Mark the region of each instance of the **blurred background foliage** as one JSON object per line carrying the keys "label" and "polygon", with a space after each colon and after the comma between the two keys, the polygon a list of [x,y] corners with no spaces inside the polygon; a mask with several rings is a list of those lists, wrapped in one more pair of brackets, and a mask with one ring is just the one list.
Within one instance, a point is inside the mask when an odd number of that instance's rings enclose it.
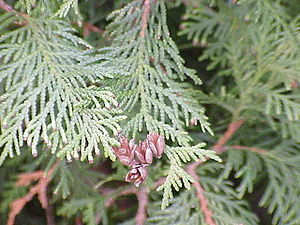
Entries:
{"label": "blurred background foliage", "polygon": [[[279,212],[267,207],[273,195],[285,193],[272,201],[291,201],[284,194],[293,192],[282,190],[289,188],[291,182],[299,183],[299,165],[295,170],[295,176],[284,181],[280,180],[290,165],[300,164],[299,156],[300,124],[298,116],[300,109],[298,81],[300,77],[299,30],[300,5],[298,0],[214,0],[167,0],[167,21],[171,35],[188,67],[196,70],[203,83],[194,94],[195,98],[204,104],[215,136],[200,132],[200,127],[189,127],[189,133],[195,142],[204,141],[211,147],[222,134],[231,120],[244,119],[245,124],[234,137],[232,143],[278,151],[274,153],[276,157],[294,161],[272,173],[273,163],[266,159],[229,150],[226,156],[224,166],[211,171],[204,166],[203,171],[207,172],[202,176],[229,180],[235,188],[241,188],[237,192],[248,202],[251,210],[259,219],[259,225],[283,224],[300,225],[300,216],[292,222],[284,222],[283,215],[275,215],[285,211],[298,209],[295,215],[300,213],[299,195],[294,196],[293,206],[287,206]],[[58,193],[51,198],[51,203],[58,213],[55,218],[57,224],[66,225],[75,223],[76,218],[83,217],[88,221],[93,219],[104,224],[129,224],[137,208],[137,199],[132,195],[119,198],[116,205],[106,210],[104,206],[105,196],[96,193],[94,187],[99,185],[99,179],[107,189],[122,184],[127,168],[102,157],[95,158],[93,165],[76,161],[71,163],[62,162],[56,170],[53,182],[50,186],[50,190]],[[95,48],[110,46],[111,40],[105,34],[106,26],[110,23],[106,19],[111,12],[124,6],[132,0],[79,0],[78,11],[73,10],[64,18],[78,31],[78,35]],[[16,176],[22,172],[49,169],[56,159],[46,150],[33,161],[30,151],[25,151],[22,155],[6,161],[0,169],[0,224],[5,224],[9,204],[13,199],[23,196],[29,188],[26,187],[15,187]],[[16,225],[46,224],[45,213],[35,197],[17,217]],[[13,5],[20,11],[26,12],[28,5],[39,4],[37,0],[17,1],[9,0],[8,4]],[[148,184],[164,175],[159,169],[165,165],[158,161],[151,169]],[[266,173],[280,174],[269,193],[264,202],[259,204],[269,184]],[[41,0],[50,6],[44,13],[52,14],[58,11],[61,4],[60,0]],[[154,201],[160,202],[161,194],[151,191],[150,198]],[[181,204],[182,199],[194,199],[184,190],[183,197],[173,204]],[[257,170],[255,175],[246,173],[242,163],[246,164],[257,163],[248,167],[249,173]],[[150,213],[157,211],[158,203],[150,206]],[[251,184],[242,184],[244,175],[249,179]],[[88,224],[97,224],[91,220]],[[278,203],[282,208],[286,205]],[[35,12],[47,17],[40,12]],[[122,222],[129,219],[128,223]]]}

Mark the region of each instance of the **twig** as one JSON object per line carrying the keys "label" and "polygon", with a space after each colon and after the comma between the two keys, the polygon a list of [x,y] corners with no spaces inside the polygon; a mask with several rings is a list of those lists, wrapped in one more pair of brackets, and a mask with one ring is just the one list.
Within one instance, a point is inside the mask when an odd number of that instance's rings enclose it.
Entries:
{"label": "twig", "polygon": [[187,171],[193,178],[196,181],[193,183],[193,187],[194,185],[196,191],[196,195],[199,201],[201,211],[202,211],[204,216],[205,222],[209,225],[216,225],[215,221],[213,219],[213,215],[211,211],[208,206],[208,201],[205,196],[205,192],[200,183],[198,175],[196,173],[195,168],[195,164],[190,164],[190,166],[188,166]]}
{"label": "twig", "polygon": [[263,154],[265,154],[269,152],[266,150],[254,147],[245,146],[239,145],[232,145],[234,146],[229,146],[226,148],[230,148],[230,147],[234,149],[243,150],[247,150],[258,153]]}
{"label": "twig", "polygon": [[[0,9],[2,9],[7,12],[12,12],[25,18],[28,18],[29,16],[28,14],[19,12],[14,9],[3,0],[0,0]],[[19,23],[15,22],[15,24],[21,25],[25,25],[23,23]]]}
{"label": "twig", "polygon": [[225,133],[224,134],[213,147],[213,151],[214,150],[219,154],[223,153],[226,150],[222,148],[231,138],[236,131],[241,127],[244,122],[244,120],[238,120],[230,123]]}
{"label": "twig", "polygon": [[[136,187],[132,185],[129,186],[121,191],[115,194],[114,194],[105,201],[105,205],[106,207],[110,207],[115,202],[116,198],[122,196],[132,194],[137,194],[138,191]],[[163,177],[162,177],[154,183],[153,187],[151,187],[151,189],[155,189],[161,185],[165,182],[165,178]],[[104,195],[108,195],[115,191],[105,190],[104,191]]]}
{"label": "twig", "polygon": [[4,10],[4,11],[11,12],[16,12],[11,6],[6,3],[5,2],[4,0],[0,0],[0,8]]}
{"label": "twig", "polygon": [[299,87],[299,81],[297,79],[293,79],[291,83],[290,84],[291,88],[295,89]]}
{"label": "twig", "polygon": [[[202,211],[204,215],[205,222],[210,225],[216,225],[215,221],[213,219],[213,215],[211,211],[208,206],[208,201],[205,196],[204,194],[205,192],[201,185],[199,181],[199,178],[196,172],[197,167],[203,162],[202,160],[198,160],[188,165],[190,166],[187,167],[187,172],[193,177],[195,181],[192,186],[194,186],[196,191],[196,195],[199,200],[200,208]],[[220,154],[226,151],[226,147],[225,149],[224,146],[230,139],[237,130],[241,127],[244,122],[244,120],[237,120],[239,121],[234,121],[230,123],[227,129],[224,134],[213,147],[214,150],[219,154]]]}
{"label": "twig", "polygon": [[75,225],[83,225],[82,218],[79,216],[78,215],[75,219]]}
{"label": "twig", "polygon": [[145,32],[147,28],[148,22],[148,17],[150,13],[150,0],[144,0],[144,10],[142,16],[142,23],[141,28],[140,35],[143,39],[145,36]]}
{"label": "twig", "polygon": [[[105,207],[109,207],[113,205],[116,200],[116,198],[122,196],[131,194],[135,194],[137,196],[138,204],[139,204],[135,219],[137,225],[143,225],[147,218],[147,212],[146,212],[148,201],[148,194],[145,187],[143,186],[142,186],[139,191],[135,186],[131,185],[124,189],[108,198],[105,202]],[[165,178],[160,178],[160,179],[156,181],[151,189],[156,189],[157,187],[161,185],[165,182]],[[115,191],[110,191],[104,190],[105,195],[106,195],[111,193]]]}
{"label": "twig", "polygon": [[18,179],[16,183],[16,186],[27,186],[32,182],[36,181],[42,178],[44,174],[44,171],[35,171],[35,172],[19,174]]}
{"label": "twig", "polygon": [[[15,218],[21,211],[28,202],[31,201],[34,196],[37,195],[40,202],[43,208],[47,210],[47,209],[49,205],[47,195],[47,187],[49,183],[51,180],[51,175],[57,166],[59,162],[55,163],[46,175],[43,171],[38,171],[31,173],[26,173],[19,175],[19,179],[16,183],[16,186],[25,186],[29,185],[32,181],[34,181],[38,180],[38,183],[31,187],[26,195],[13,201],[10,206],[10,209],[8,217],[7,225],[13,225],[15,220]],[[51,219],[49,221],[47,216],[48,224],[49,225],[54,225],[54,218],[52,222]],[[51,216],[49,210],[47,214],[47,215]]]}
{"label": "twig", "polygon": [[[217,143],[211,148],[217,152],[215,153],[221,154],[227,150],[227,148],[223,146],[230,140],[230,139],[237,130],[241,127],[244,122],[244,120],[237,120],[239,121],[234,121],[229,124],[227,129],[224,134],[217,142]],[[194,162],[189,165],[191,166],[195,169],[201,164],[204,162],[202,160],[198,160]],[[207,157],[206,159],[208,159]]]}
{"label": "twig", "polygon": [[[130,194],[136,194],[139,204],[138,210],[136,216],[136,225],[143,225],[147,217],[146,209],[148,201],[148,194],[146,191],[145,187],[143,187],[138,191],[135,186],[129,186],[129,187],[112,196],[106,200],[105,205],[106,207],[110,207],[115,201],[117,197]],[[217,225],[213,219],[213,215],[211,211],[208,206],[208,201],[205,196],[205,191],[201,185],[199,181],[199,177],[196,173],[196,169],[203,161],[199,160],[190,164],[189,164],[187,168],[187,172],[193,177],[195,181],[193,184],[196,190],[196,195],[199,200],[200,209],[201,209],[204,215],[205,221],[208,225]],[[230,123],[227,129],[224,134],[213,147],[213,148],[219,155],[227,150],[224,146],[230,139],[237,130],[241,127],[245,120],[237,120],[239,121],[234,121]],[[154,183],[154,188],[160,186],[165,180],[163,177]],[[257,151],[257,149],[251,147],[252,151]],[[234,146],[238,148],[241,146]]]}
{"label": "twig", "polygon": [[137,193],[138,205],[138,209],[135,217],[136,225],[143,225],[145,222],[147,218],[147,212],[148,198],[148,194],[146,189],[143,185]]}
{"label": "twig", "polygon": [[83,36],[85,37],[89,35],[91,33],[89,32],[94,32],[102,34],[104,33],[104,30],[88,22],[84,22],[83,25]]}
{"label": "twig", "polygon": [[52,205],[48,204],[46,208],[45,209],[47,221],[47,225],[55,225],[53,212],[53,208]]}
{"label": "twig", "polygon": [[117,197],[131,194],[137,194],[137,188],[135,186],[131,185],[131,186],[112,196],[105,201],[105,205],[106,207],[110,207],[115,201]]}

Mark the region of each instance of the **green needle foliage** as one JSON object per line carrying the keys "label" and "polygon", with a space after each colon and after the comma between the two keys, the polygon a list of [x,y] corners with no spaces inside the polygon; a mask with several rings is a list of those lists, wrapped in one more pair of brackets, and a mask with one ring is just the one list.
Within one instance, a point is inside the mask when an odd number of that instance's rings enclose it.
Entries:
{"label": "green needle foliage", "polygon": [[191,91],[187,85],[181,81],[191,78],[195,84],[201,84],[200,79],[195,75],[195,71],[187,68],[183,65],[184,61],[179,55],[178,49],[171,38],[166,22],[166,11],[164,2],[159,0],[157,4],[151,4],[151,14],[145,24],[143,21],[143,14],[145,10],[142,1],[134,1],[121,9],[112,13],[108,18],[114,20],[107,28],[109,37],[112,38],[112,44],[109,56],[114,59],[112,63],[118,63],[119,67],[126,73],[115,81],[113,88],[121,91],[120,99],[124,110],[128,113],[130,118],[125,128],[125,133],[136,137],[137,133],[146,130],[150,132],[158,132],[163,134],[166,138],[178,143],[180,145],[187,145],[191,139],[185,131],[184,126],[190,126],[191,119],[195,124],[200,123],[203,132],[208,131],[212,133],[210,126],[204,113],[204,109],[191,98]]}
{"label": "green needle foliage", "polygon": [[1,104],[2,132],[0,138],[0,146],[4,146],[1,154],[0,163],[8,156],[13,157],[15,152],[19,156],[21,147],[25,141],[31,149],[33,155],[37,156],[37,146],[42,139],[53,154],[57,152],[59,157],[66,156],[68,160],[75,158],[93,160],[93,154],[101,154],[98,145],[102,145],[106,155],[115,159],[110,146],[117,145],[116,139],[110,137],[110,133],[116,134],[120,129],[118,122],[125,118],[121,116],[114,116],[119,112],[113,108],[118,105],[112,93],[106,90],[88,84],[88,82],[93,83],[95,79],[101,79],[106,76],[113,76],[108,67],[104,68],[99,64],[95,64],[93,58],[85,51],[77,47],[85,42],[71,34],[72,29],[67,26],[65,22],[45,19],[28,19],[26,25],[1,36],[1,52],[3,63],[0,68],[1,72],[0,76],[4,93],[1,97]]}
{"label": "green needle foliage", "polygon": [[[15,219],[15,225],[50,224],[53,219],[57,225],[77,224],[98,225],[128,224],[185,225],[300,225],[300,219],[300,74],[300,33],[300,6],[298,0],[85,0],[0,0],[0,225],[5,224],[20,205],[20,199],[26,203]],[[157,133],[165,139],[165,147],[162,157],[153,159],[151,146],[140,153],[147,163],[142,165],[128,156],[124,138],[120,149],[121,135],[139,144],[149,133]],[[135,174],[147,177],[138,187],[124,181],[129,168],[132,180]],[[49,181],[47,188],[42,190],[48,200],[49,206],[44,209],[39,204],[42,200],[38,186],[44,180]],[[232,123],[238,121],[243,125],[232,133]],[[200,159],[200,165],[189,174],[192,169],[191,164]],[[124,162],[128,159],[135,163],[130,169]],[[33,177],[43,170],[47,178]],[[27,197],[35,190],[39,190],[36,197]],[[26,182],[20,185],[20,179],[27,176]],[[133,142],[129,141],[129,148],[134,149]],[[124,156],[122,165],[119,158]]]}
{"label": "green needle foliage", "polygon": [[[222,165],[218,164],[208,164],[201,167],[201,183],[206,191],[206,196],[210,204],[211,209],[215,212],[214,217],[213,217],[217,223],[222,225],[231,224],[238,224],[240,223],[249,225],[257,223],[257,218],[254,214],[249,212],[249,206],[245,201],[236,199],[236,191],[232,188],[232,184],[228,182],[221,183],[215,178],[206,176],[212,172],[219,172],[224,169]],[[149,224],[157,224],[161,225],[174,224],[191,224],[200,225],[205,223],[203,212],[198,207],[198,200],[194,193],[190,191],[185,191],[171,201],[171,205],[165,211],[157,211],[157,203],[154,203],[150,210],[150,216],[148,220]]]}
{"label": "green needle foliage", "polygon": [[[205,115],[203,107],[192,98],[192,86],[184,83],[187,78],[191,78],[194,84],[201,84],[200,79],[195,75],[195,71],[187,68],[183,65],[184,61],[180,56],[177,48],[170,35],[166,22],[166,10],[164,1],[159,1],[155,4],[151,4],[148,10],[146,5],[141,1],[137,0],[118,10],[109,15],[108,18],[114,20],[107,28],[107,34],[112,40],[112,44],[111,48],[106,50],[111,58],[113,59],[112,64],[116,64],[120,70],[124,71],[123,75],[114,80],[114,83],[110,85],[113,90],[119,91],[119,100],[122,108],[128,117],[128,121],[124,127],[124,133],[135,138],[138,132],[156,132],[161,134],[184,148],[167,148],[166,153],[170,161],[170,169],[165,183],[157,190],[164,190],[162,205],[163,210],[168,204],[168,199],[172,198],[172,187],[178,191],[182,184],[189,190],[190,184],[193,180],[181,167],[181,161],[188,162],[192,157],[195,161],[200,155],[204,160],[204,156],[221,161],[210,151],[202,150],[203,144],[190,147],[191,138],[185,130],[185,126],[200,124],[202,132],[209,131],[212,135],[212,131]],[[147,10],[151,12],[149,16]]]}

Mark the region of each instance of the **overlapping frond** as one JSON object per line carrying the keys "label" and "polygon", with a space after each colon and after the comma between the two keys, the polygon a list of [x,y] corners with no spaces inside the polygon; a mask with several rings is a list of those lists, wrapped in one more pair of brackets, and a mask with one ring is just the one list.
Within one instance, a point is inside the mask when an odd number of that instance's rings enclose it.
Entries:
{"label": "overlapping frond", "polygon": [[177,191],[183,186],[187,189],[190,189],[191,184],[194,180],[186,171],[182,169],[182,163],[186,163],[195,160],[200,159],[204,161],[208,158],[214,159],[215,160],[221,162],[221,159],[216,155],[214,151],[202,149],[206,145],[203,143],[198,144],[198,145],[190,147],[173,147],[167,148],[165,152],[168,157],[170,161],[170,170],[166,179],[165,183],[159,187],[158,187],[157,191],[164,190],[163,198],[162,203],[162,209],[165,209],[169,204],[169,199],[173,199],[172,187]]}
{"label": "overlapping frond", "polygon": [[70,10],[73,10],[75,14],[76,15],[81,18],[81,15],[79,11],[78,4],[78,0],[64,0],[63,3],[64,4],[61,4],[58,10],[54,13],[53,17],[55,17],[57,16],[61,18],[66,16]]}
{"label": "overlapping frond", "polygon": [[166,11],[164,1],[134,1],[121,9],[114,12],[108,17],[114,21],[107,28],[107,34],[112,40],[112,44],[111,48],[104,49],[108,56],[112,58],[111,64],[117,63],[119,69],[124,71],[123,75],[112,81],[107,81],[110,85],[112,89],[120,93],[119,96],[121,106],[127,113],[129,120],[124,127],[124,133],[131,136],[136,137],[139,132],[157,132],[174,142],[183,148],[169,148],[165,151],[170,161],[170,168],[166,181],[158,190],[164,190],[162,209],[168,205],[168,200],[173,197],[172,188],[176,190],[183,186],[189,188],[192,180],[190,175],[183,170],[181,160],[185,162],[201,157],[211,157],[217,159],[214,152],[202,150],[202,144],[193,147],[189,147],[190,137],[185,130],[185,126],[196,125],[200,125],[203,132],[207,131],[212,133],[208,119],[204,113],[204,109],[192,96],[192,86],[185,84],[183,81],[187,79],[192,79],[195,84],[201,84],[200,79],[195,75],[195,71],[189,69],[184,66],[184,61],[179,55],[179,51],[170,36],[166,21]]}
{"label": "overlapping frond", "polygon": [[[257,224],[257,220],[256,216],[248,211],[248,206],[246,202],[237,199],[237,194],[230,184],[223,183],[219,183],[216,178],[208,177],[204,175],[212,172],[216,172],[223,168],[223,166],[216,164],[208,164],[199,168],[199,171],[202,175],[200,180],[205,190],[205,195],[209,202],[209,207],[213,214],[213,217],[217,224],[223,225],[242,224],[253,225]],[[165,210],[161,211],[157,211],[158,203],[154,203],[153,208],[150,208],[150,216],[147,222],[150,224],[164,225],[171,224],[185,225],[183,224],[204,224],[205,222],[203,213],[199,207],[199,201],[195,194],[193,188],[192,191],[184,191],[178,196],[171,200],[170,206]]]}
{"label": "overlapping frond", "polygon": [[234,170],[235,177],[240,179],[241,181],[238,187],[237,186],[238,197],[241,198],[248,192],[252,192],[255,181],[263,176],[268,178],[267,186],[260,201],[260,205],[268,208],[269,212],[273,214],[273,224],[277,224],[281,225],[286,224],[296,224],[300,217],[299,212],[300,201],[298,197],[300,193],[299,192],[300,173],[299,172],[299,145],[295,144],[283,143],[270,152],[254,152],[247,150],[230,150],[228,156],[224,171],[221,176],[224,179],[228,178],[229,174]]}
{"label": "overlapping frond", "polygon": [[171,138],[173,141],[177,141],[182,145],[186,145],[190,139],[184,129],[184,125],[188,126],[191,120],[199,123],[203,131],[207,130],[211,132],[207,118],[204,114],[204,109],[200,106],[188,94],[181,81],[190,77],[198,84],[202,82],[196,76],[194,71],[185,67],[183,59],[179,56],[178,51],[170,36],[166,23],[166,15],[164,3],[161,1],[156,2],[150,1],[150,14],[148,19],[145,24],[142,17],[146,10],[143,1],[134,1],[122,9],[111,14],[109,18],[115,20],[108,26],[109,36],[113,39],[112,49],[109,55],[117,61],[119,65],[127,74],[118,79],[113,87],[123,92],[121,98],[121,104],[124,109],[129,112],[130,119],[125,128],[125,132],[135,135],[143,130],[163,133],[167,139]]}
{"label": "overlapping frond", "polygon": [[268,207],[268,211],[273,214],[273,218],[272,223],[282,225],[289,225],[296,224],[300,222],[300,215],[299,210],[300,204],[300,200],[298,196],[300,195],[299,187],[300,183],[299,152],[299,145],[292,144],[294,145],[285,144],[287,145],[278,146],[277,149],[271,152],[269,157],[264,157],[265,164],[269,181],[268,185],[260,202],[260,206]]}
{"label": "overlapping frond", "polygon": [[267,96],[266,109],[266,114],[270,114],[274,113],[279,115],[283,114],[289,120],[299,120],[300,107],[300,103],[297,102],[299,97],[298,95],[285,95],[281,93],[280,94],[280,90],[277,90]]}
{"label": "overlapping frond", "polygon": [[62,157],[66,156],[69,160],[77,158],[92,160],[94,154],[100,154],[100,148],[104,149],[106,156],[114,157],[110,147],[119,143],[110,134],[116,134],[120,129],[118,122],[124,119],[116,108],[117,104],[112,93],[103,88],[99,88],[90,84],[104,77],[112,77],[113,72],[112,68],[102,66],[101,63],[95,63],[95,59],[86,51],[82,50],[81,45],[89,47],[83,40],[72,34],[73,30],[68,25],[62,21],[28,18],[27,24],[17,29],[2,35],[0,39],[1,57],[2,63],[0,67],[1,97],[1,124],[0,147],[4,147],[0,158],[1,164],[7,156],[13,157],[15,153],[20,155],[20,147],[26,142],[31,149],[33,155],[37,155],[37,145],[43,140],[51,150],[52,153],[57,153]]}
{"label": "overlapping frond", "polygon": [[107,225],[107,222],[106,213],[105,213],[103,200],[100,196],[95,196],[92,198],[75,199],[65,203],[63,207],[62,207],[58,210],[58,214],[61,215],[69,217],[73,216],[78,214],[78,210],[82,212],[82,221],[87,225],[94,225],[99,223],[101,217],[103,223]]}

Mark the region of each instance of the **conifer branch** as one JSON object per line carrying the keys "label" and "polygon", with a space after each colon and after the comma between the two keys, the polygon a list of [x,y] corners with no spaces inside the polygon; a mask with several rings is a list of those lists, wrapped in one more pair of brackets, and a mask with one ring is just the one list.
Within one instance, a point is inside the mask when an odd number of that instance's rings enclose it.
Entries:
{"label": "conifer branch", "polygon": [[112,196],[105,201],[105,205],[107,208],[113,205],[117,197],[123,196],[131,194],[136,194],[137,192],[137,188],[135,186],[131,185],[130,186],[118,193]]}
{"label": "conifer branch", "polygon": [[[105,202],[105,206],[108,207],[109,207],[114,204],[115,201],[117,197],[123,196],[131,194],[137,194],[138,190],[136,187],[136,186],[131,185],[129,186],[118,193],[108,198]],[[162,177],[154,183],[153,187],[151,187],[151,189],[155,189],[159,186],[163,184],[165,182],[165,178],[163,177]],[[106,194],[108,194],[107,192]]]}
{"label": "conifer branch", "polygon": [[195,171],[196,167],[196,164],[193,164],[193,163],[188,166],[187,172],[192,176],[195,181],[193,184],[194,187],[196,191],[196,195],[199,201],[200,208],[203,213],[205,220],[205,222],[209,225],[216,225],[215,221],[214,221],[212,212],[209,208],[208,205],[209,203],[206,197],[205,196],[205,192],[199,181],[199,178]]}
{"label": "conifer branch", "polygon": [[[49,207],[49,204],[47,196],[47,187],[51,180],[51,175],[58,165],[58,161],[57,163],[53,165],[51,169],[47,172],[47,174],[46,175],[44,171],[38,171],[30,173],[26,173],[22,174],[19,176],[19,180],[16,182],[16,186],[26,186],[32,182],[38,180],[38,183],[31,187],[26,195],[13,201],[10,206],[10,210],[8,218],[7,225],[14,225],[15,219],[16,217],[21,211],[28,202],[31,201],[34,196],[37,195],[40,202],[42,206],[45,210],[49,210],[48,205]],[[48,223],[48,225],[54,225],[50,223],[49,222],[50,221],[52,220],[48,220]]]}
{"label": "conifer branch", "polygon": [[[4,0],[0,0],[0,9],[2,9],[7,12],[11,12],[24,17],[25,18],[27,17],[28,19],[29,15],[28,14],[19,12],[15,10],[12,6],[8,5]],[[14,22],[18,25],[22,25],[21,26],[25,24],[25,23]]]}
{"label": "conifer branch", "polygon": [[237,130],[241,127],[244,122],[244,120],[238,120],[230,123],[225,133],[224,134],[218,141],[214,146],[213,148],[218,154],[223,153],[223,148],[222,148],[230,139]]}
{"label": "conifer branch", "polygon": [[53,209],[52,205],[48,204],[49,205],[45,208],[47,223],[47,225],[55,225],[53,210]]}
{"label": "conifer branch", "polygon": [[101,34],[103,34],[105,31],[97,26],[94,25],[88,22],[84,22],[83,25],[83,36],[86,37],[91,33],[89,32],[95,32]]}
{"label": "conifer branch", "polygon": [[[196,174],[196,170],[199,165],[203,162],[202,160],[198,160],[188,165],[190,166],[187,167],[187,172],[193,177],[194,181],[193,186],[194,186],[196,191],[196,195],[199,200],[200,208],[204,215],[205,220],[207,224],[211,225],[215,225],[216,224],[213,219],[212,216],[213,216],[212,212],[209,208],[208,205],[208,201],[204,194],[204,190],[200,184],[198,175]],[[230,139],[234,134],[242,125],[244,122],[244,120],[236,120],[238,121],[233,121],[229,124],[227,129],[224,134],[213,147],[213,151],[214,150],[219,154],[220,154],[226,151],[227,149],[223,147]]]}
{"label": "conifer branch", "polygon": [[145,36],[145,32],[147,28],[148,23],[148,19],[150,12],[150,0],[144,0],[144,10],[142,16],[142,23],[141,28],[140,35],[143,39]]}
{"label": "conifer branch", "polygon": [[234,146],[229,146],[225,148],[231,148],[239,150],[248,150],[256,153],[265,154],[269,152],[267,150],[254,147],[245,146],[241,145],[232,145]]}
{"label": "conifer branch", "polygon": [[16,12],[14,9],[3,0],[0,0],[0,8],[4,10],[4,11],[11,12]]}
{"label": "conifer branch", "polygon": [[[218,153],[218,154],[222,154],[223,152],[227,151],[227,147],[226,149],[224,146],[231,138],[238,129],[243,125],[244,121],[245,120],[236,120],[238,121],[234,121],[229,124],[227,129],[224,134],[217,142],[213,147],[212,149]],[[201,164],[204,162],[201,159],[190,164],[190,166],[191,166],[195,169]]]}
{"label": "conifer branch", "polygon": [[148,198],[148,194],[146,189],[143,185],[137,193],[138,205],[138,209],[135,217],[136,225],[143,225],[145,222],[147,218],[147,212]]}

